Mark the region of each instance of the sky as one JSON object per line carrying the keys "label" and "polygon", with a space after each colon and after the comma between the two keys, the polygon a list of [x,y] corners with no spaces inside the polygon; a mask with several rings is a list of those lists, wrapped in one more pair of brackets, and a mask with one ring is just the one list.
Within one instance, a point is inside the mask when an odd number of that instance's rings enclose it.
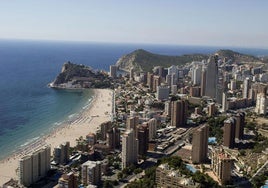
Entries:
{"label": "sky", "polygon": [[183,45],[224,46],[253,47],[268,48],[268,0],[142,0],[44,0],[0,0],[0,39],[7,39],[59,40],[70,41],[87,41],[117,43],[137,43],[160,44]]}

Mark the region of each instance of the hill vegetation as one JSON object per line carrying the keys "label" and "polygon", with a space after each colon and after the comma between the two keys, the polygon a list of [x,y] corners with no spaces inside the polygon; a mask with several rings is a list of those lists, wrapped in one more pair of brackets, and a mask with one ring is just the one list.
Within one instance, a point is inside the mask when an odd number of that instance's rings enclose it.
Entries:
{"label": "hill vegetation", "polygon": [[[180,66],[184,65],[193,61],[199,61],[206,60],[210,57],[209,56],[208,54],[193,54],[177,56],[172,56],[156,54],[146,51],[142,49],[138,49],[129,54],[123,56],[118,60],[116,64],[118,68],[125,71],[129,71],[133,68],[135,72],[150,71],[152,71],[152,68],[156,66],[168,67],[172,65],[176,65]],[[246,63],[251,62],[255,63],[257,62],[259,63],[263,61],[255,56],[243,54],[229,50],[220,50],[215,53],[216,55],[217,53],[219,57],[228,61],[239,63]]]}
{"label": "hill vegetation", "polygon": [[215,53],[215,54],[219,54],[217,55],[222,58],[226,58],[228,60],[232,60],[230,61],[240,63],[247,62],[258,62],[262,61],[260,59],[256,57],[251,55],[243,54],[236,52],[235,52],[231,50],[220,50]]}
{"label": "hill vegetation", "polygon": [[190,55],[174,56],[161,55],[152,53],[149,52],[141,49],[138,49],[131,53],[123,56],[118,60],[116,64],[121,70],[130,71],[131,68],[134,68],[134,71],[140,72],[145,71],[151,71],[153,67],[158,66],[168,67],[172,65],[183,65],[189,62],[194,61],[200,61],[204,59],[207,59],[208,57],[207,55],[197,54]]}

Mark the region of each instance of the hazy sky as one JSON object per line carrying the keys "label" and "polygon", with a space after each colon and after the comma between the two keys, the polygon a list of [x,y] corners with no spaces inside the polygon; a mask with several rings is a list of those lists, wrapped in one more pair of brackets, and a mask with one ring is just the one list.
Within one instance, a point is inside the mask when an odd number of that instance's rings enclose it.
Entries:
{"label": "hazy sky", "polygon": [[59,40],[82,41],[116,42],[123,43],[152,43],[201,45],[253,47],[261,47],[268,48],[268,0],[134,0],[29,0],[0,0],[0,38]]}

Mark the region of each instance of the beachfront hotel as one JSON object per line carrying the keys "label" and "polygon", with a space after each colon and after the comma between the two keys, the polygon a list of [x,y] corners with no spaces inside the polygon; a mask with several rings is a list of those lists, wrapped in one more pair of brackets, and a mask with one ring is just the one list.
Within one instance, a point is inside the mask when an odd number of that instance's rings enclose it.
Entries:
{"label": "beachfront hotel", "polygon": [[69,160],[69,154],[70,142],[65,142],[58,146],[59,147],[54,148],[54,153],[53,151],[54,156],[54,160],[56,164],[58,164],[62,165],[67,164],[67,163]]}
{"label": "beachfront hotel", "polygon": [[47,146],[31,154],[24,157],[19,160],[19,182],[21,185],[28,186],[36,182],[41,179],[41,178],[46,176],[47,173],[50,169],[50,160],[51,150],[50,146]]}

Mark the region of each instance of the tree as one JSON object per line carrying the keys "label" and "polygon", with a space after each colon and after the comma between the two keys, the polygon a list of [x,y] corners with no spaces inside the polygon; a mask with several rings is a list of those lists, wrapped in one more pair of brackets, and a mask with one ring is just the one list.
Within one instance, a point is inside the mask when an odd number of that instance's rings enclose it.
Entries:
{"label": "tree", "polygon": [[244,149],[240,149],[242,150],[239,150],[239,155],[241,156],[245,156],[246,152]]}
{"label": "tree", "polygon": [[117,177],[119,180],[123,178],[123,173],[121,172],[120,171],[117,175]]}

